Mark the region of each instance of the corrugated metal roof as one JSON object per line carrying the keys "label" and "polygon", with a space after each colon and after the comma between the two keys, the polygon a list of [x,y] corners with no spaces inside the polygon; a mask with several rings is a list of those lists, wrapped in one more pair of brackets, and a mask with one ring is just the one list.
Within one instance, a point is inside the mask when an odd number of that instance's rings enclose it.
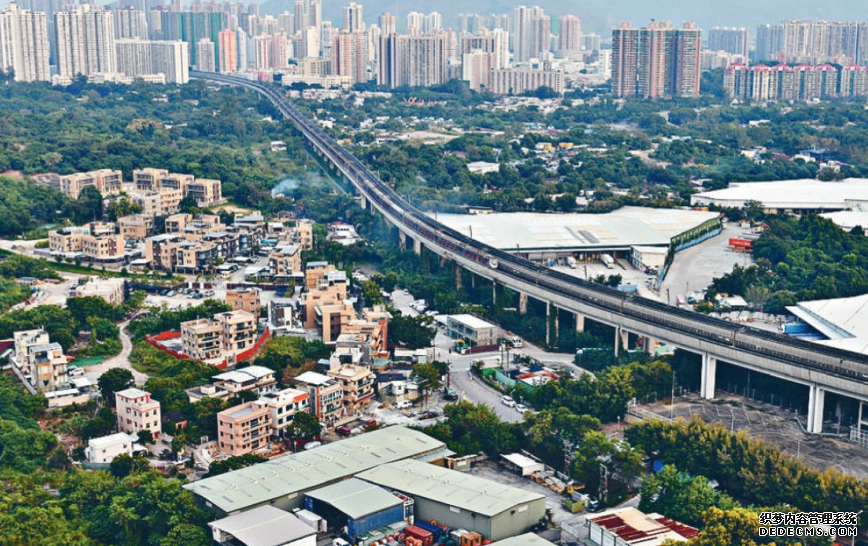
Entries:
{"label": "corrugated metal roof", "polygon": [[354,478],[352,478],[305,494],[310,497],[329,504],[352,519],[357,520],[371,514],[385,510],[399,505],[404,502],[393,494],[379,486]]}
{"label": "corrugated metal roof", "polygon": [[246,546],[278,546],[316,534],[314,529],[292,514],[271,506],[263,506],[208,523],[209,525],[231,535]]}
{"label": "corrugated metal roof", "polygon": [[391,426],[305,451],[287,455],[241,469],[190,483],[184,487],[225,512],[241,510],[285,496],[316,488],[347,476],[351,476],[378,465],[412,457],[420,457],[445,448],[444,443],[420,432],[400,426]]}
{"label": "corrugated metal roof", "polygon": [[486,516],[492,517],[517,506],[545,499],[541,495],[467,474],[413,460],[404,460],[379,466],[358,474],[357,478],[385,487],[406,493],[412,497],[420,497]]}

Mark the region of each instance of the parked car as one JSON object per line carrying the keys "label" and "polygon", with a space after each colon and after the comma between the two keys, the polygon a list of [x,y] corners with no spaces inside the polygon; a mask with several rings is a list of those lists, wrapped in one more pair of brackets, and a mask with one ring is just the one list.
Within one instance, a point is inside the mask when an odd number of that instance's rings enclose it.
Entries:
{"label": "parked car", "polygon": [[432,419],[437,417],[441,414],[435,411],[427,411],[423,413],[419,416],[420,421],[421,420]]}
{"label": "parked car", "polygon": [[336,428],[336,432],[338,435],[345,436],[349,436],[353,433],[352,432],[350,428],[344,425],[343,425]]}
{"label": "parked car", "polygon": [[501,398],[501,402],[508,407],[515,407],[516,403],[512,397],[508,396],[504,396]]}
{"label": "parked car", "polygon": [[379,423],[374,419],[366,419],[362,420],[362,427],[366,429],[373,427],[374,427]]}
{"label": "parked car", "polygon": [[167,297],[172,297],[178,294],[177,293],[177,292],[173,290],[170,290],[167,294],[166,293]]}
{"label": "parked car", "polygon": [[159,295],[164,296],[166,296],[167,295],[169,291],[168,289],[164,289],[159,292]]}
{"label": "parked car", "polygon": [[395,406],[398,409],[406,409],[411,407],[413,403],[408,400],[402,400],[398,402],[397,402]]}
{"label": "parked car", "polygon": [[515,407],[515,408],[518,412],[523,414],[528,411],[528,408],[523,404],[517,404]]}

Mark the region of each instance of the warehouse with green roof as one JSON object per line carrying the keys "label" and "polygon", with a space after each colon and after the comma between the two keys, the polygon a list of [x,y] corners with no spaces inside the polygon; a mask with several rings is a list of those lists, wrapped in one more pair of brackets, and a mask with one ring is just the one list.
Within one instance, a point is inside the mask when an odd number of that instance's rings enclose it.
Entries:
{"label": "warehouse with green roof", "polygon": [[477,532],[485,538],[497,541],[527,532],[545,518],[545,496],[460,472],[410,459],[406,459],[377,466],[358,474],[357,478],[387,489],[400,492],[415,500],[415,520],[434,520],[443,525]]}
{"label": "warehouse with green roof", "polygon": [[221,516],[237,513],[262,505],[269,505],[285,510],[303,507],[304,493],[326,486],[380,465],[407,459],[417,460],[421,464],[435,462],[453,454],[443,443],[421,432],[400,426],[392,426],[324,445],[316,448],[280,457],[244,468],[194,482],[183,486],[193,493],[199,503]]}

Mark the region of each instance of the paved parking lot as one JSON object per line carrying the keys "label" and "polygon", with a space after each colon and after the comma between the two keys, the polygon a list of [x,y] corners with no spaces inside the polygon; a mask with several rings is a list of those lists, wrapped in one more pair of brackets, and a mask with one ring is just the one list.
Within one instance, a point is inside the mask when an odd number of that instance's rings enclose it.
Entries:
{"label": "paved parking lot", "polygon": [[823,436],[805,434],[796,419],[796,413],[767,404],[730,395],[710,401],[692,395],[677,399],[674,407],[658,402],[632,408],[631,413],[647,418],[659,418],[668,420],[670,416],[687,419],[697,416],[707,423],[719,423],[734,431],[744,431],[753,438],[774,444],[784,452],[798,458],[819,471],[823,471],[830,467],[860,479],[868,479],[868,450],[855,444],[829,435]]}

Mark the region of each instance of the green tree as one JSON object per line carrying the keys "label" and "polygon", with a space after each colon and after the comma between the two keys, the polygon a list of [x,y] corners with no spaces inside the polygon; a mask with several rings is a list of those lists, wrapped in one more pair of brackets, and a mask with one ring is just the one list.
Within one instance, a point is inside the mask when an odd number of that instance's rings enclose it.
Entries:
{"label": "green tree", "polygon": [[436,335],[436,328],[432,327],[433,321],[433,317],[427,315],[411,316],[404,315],[398,312],[392,312],[392,318],[389,323],[389,336],[392,343],[411,349],[416,349],[430,347]]}
{"label": "green tree", "polygon": [[130,387],[134,385],[134,379],[132,374],[129,370],[122,368],[113,368],[108,370],[99,377],[98,384],[102,395],[105,400],[110,406],[114,406],[115,400],[114,394]]}
{"label": "green tree", "polygon": [[150,430],[145,429],[139,431],[137,437],[138,435],[138,442],[143,445],[152,444],[155,442],[154,436]]}
{"label": "green tree", "polygon": [[322,433],[322,426],[319,420],[313,414],[306,412],[297,412],[293,417],[292,423],[285,430],[287,436],[296,440],[317,437]]}

